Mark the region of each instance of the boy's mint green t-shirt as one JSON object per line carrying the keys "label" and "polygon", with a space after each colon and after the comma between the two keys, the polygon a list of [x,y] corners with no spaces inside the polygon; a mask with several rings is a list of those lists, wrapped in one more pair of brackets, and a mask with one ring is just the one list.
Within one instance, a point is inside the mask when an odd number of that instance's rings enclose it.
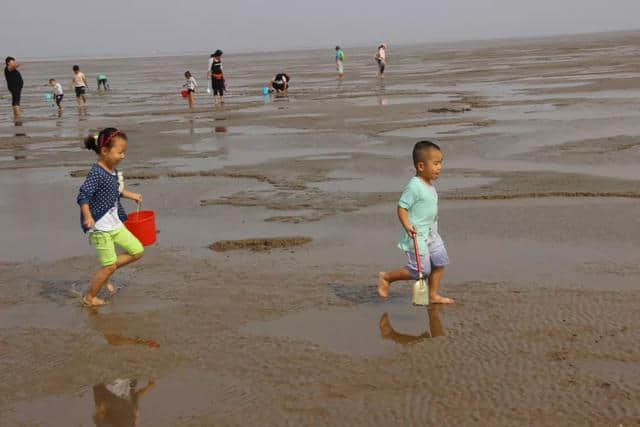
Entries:
{"label": "boy's mint green t-shirt", "polygon": [[[421,254],[425,254],[427,238],[437,219],[438,213],[438,196],[435,188],[417,176],[412,178],[406,186],[398,202],[398,206],[408,210],[410,223],[414,226],[418,234],[418,239],[419,250]],[[414,252],[413,238],[403,229],[402,232],[402,237],[398,245],[399,248],[406,252]]]}

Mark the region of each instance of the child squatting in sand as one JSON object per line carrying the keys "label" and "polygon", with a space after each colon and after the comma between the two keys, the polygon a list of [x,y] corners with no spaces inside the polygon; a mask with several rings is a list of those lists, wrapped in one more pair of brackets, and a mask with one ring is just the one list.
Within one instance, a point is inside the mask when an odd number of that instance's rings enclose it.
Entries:
{"label": "child squatting in sand", "polygon": [[[109,279],[116,270],[141,258],[144,250],[142,244],[123,224],[127,217],[120,201],[121,197],[133,200],[139,203],[143,200],[140,194],[129,192],[120,184],[116,166],[124,159],[127,145],[127,135],[115,128],[105,128],[96,135],[85,138],[85,147],[96,152],[98,159],[91,169],[79,191],[77,202],[80,206],[83,232],[90,232],[90,242],[96,249],[101,266],[92,278],[88,292],[83,298],[83,303],[88,306],[103,306],[106,302],[96,296],[104,285],[112,296],[115,292],[114,286],[109,283]],[[127,253],[116,255],[115,244],[124,249]]]}
{"label": "child squatting in sand", "polygon": [[385,299],[388,295],[390,284],[396,281],[418,279],[418,274],[412,236],[416,235],[424,273],[428,278],[430,303],[449,304],[455,301],[439,295],[438,291],[445,266],[449,263],[448,255],[443,242],[437,231],[438,207],[438,196],[433,184],[440,174],[443,162],[443,155],[439,146],[429,141],[421,141],[416,143],[413,149],[413,158],[416,174],[406,186],[398,203],[397,214],[403,228],[402,237],[398,245],[407,255],[409,261],[406,266],[390,272],[380,272],[378,280],[378,294]]}

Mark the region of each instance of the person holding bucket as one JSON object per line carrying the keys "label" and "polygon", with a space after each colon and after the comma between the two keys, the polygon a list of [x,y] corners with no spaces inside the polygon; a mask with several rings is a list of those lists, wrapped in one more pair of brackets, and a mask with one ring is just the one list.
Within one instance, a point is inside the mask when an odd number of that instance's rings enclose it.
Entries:
{"label": "person holding bucket", "polygon": [[[86,148],[96,152],[98,160],[92,167],[78,193],[77,202],[81,209],[81,222],[83,231],[89,234],[89,240],[96,249],[101,266],[91,280],[89,289],[82,299],[84,306],[103,306],[106,302],[96,296],[104,285],[112,296],[115,292],[114,286],[109,283],[109,279],[116,270],[141,258],[144,251],[143,245],[123,224],[127,217],[119,199],[126,198],[141,203],[142,195],[124,190],[124,184],[115,167],[124,159],[127,145],[127,135],[115,128],[106,128],[96,134],[87,137],[84,142]],[[124,249],[126,253],[116,255],[115,245]]]}
{"label": "person holding bucket", "polygon": [[397,206],[397,215],[403,229],[401,238],[398,247],[404,251],[409,259],[407,265],[393,271],[380,272],[378,278],[378,293],[380,297],[387,299],[390,285],[395,281],[417,280],[421,275],[421,266],[425,267],[425,275],[428,279],[429,302],[436,304],[449,304],[454,303],[453,299],[441,296],[438,292],[445,267],[449,264],[448,254],[443,241],[438,232],[438,196],[433,183],[439,178],[443,164],[443,154],[441,148],[436,144],[427,140],[418,142],[414,145],[412,156],[416,174],[405,187]]}

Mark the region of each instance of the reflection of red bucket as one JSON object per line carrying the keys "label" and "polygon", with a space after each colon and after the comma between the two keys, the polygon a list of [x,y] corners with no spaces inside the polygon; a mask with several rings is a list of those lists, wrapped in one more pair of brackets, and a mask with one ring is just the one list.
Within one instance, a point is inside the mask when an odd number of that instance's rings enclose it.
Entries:
{"label": "reflection of red bucket", "polygon": [[135,212],[128,215],[128,219],[125,221],[125,225],[130,232],[139,239],[144,246],[148,246],[156,242],[156,236],[155,213],[152,211],[147,210],[143,211]]}
{"label": "reflection of red bucket", "polygon": [[187,98],[189,95],[189,91],[186,89],[182,89],[180,93],[183,98]]}

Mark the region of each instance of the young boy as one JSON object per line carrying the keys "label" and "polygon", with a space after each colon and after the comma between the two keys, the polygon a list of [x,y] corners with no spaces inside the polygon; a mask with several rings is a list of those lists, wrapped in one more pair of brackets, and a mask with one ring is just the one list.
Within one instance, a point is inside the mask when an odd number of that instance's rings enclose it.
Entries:
{"label": "young boy", "polygon": [[64,96],[62,85],[52,78],[53,79],[49,79],[49,86],[52,87],[52,91],[58,110],[60,116],[64,110],[62,105],[62,101]]}
{"label": "young boy", "polygon": [[79,112],[82,114],[83,110],[86,105],[86,93],[88,86],[86,78],[84,74],[80,70],[79,65],[74,65],[73,70],[74,76],[72,80],[72,84],[75,90],[78,107]]}
{"label": "young boy", "polygon": [[402,239],[397,246],[408,255],[408,263],[405,267],[389,272],[380,272],[378,282],[378,292],[381,297],[387,298],[391,282],[403,280],[414,280],[418,278],[417,266],[412,237],[417,235],[418,247],[422,262],[423,274],[428,277],[430,303],[441,304],[449,304],[455,302],[451,299],[440,296],[438,292],[444,268],[449,263],[448,255],[443,242],[437,231],[438,205],[438,195],[432,184],[439,177],[442,167],[443,155],[439,146],[429,141],[420,141],[413,147],[413,160],[416,171],[416,176],[412,178],[406,186],[398,203],[397,214],[403,229]]}
{"label": "young boy", "polygon": [[338,80],[342,80],[343,79],[344,69],[344,53],[340,46],[336,46],[335,48],[336,52],[335,61],[336,59],[336,66],[338,74],[337,78]]}
{"label": "young boy", "polygon": [[97,77],[97,91],[100,91],[102,85],[102,87],[104,92],[105,92],[110,89],[106,75],[102,73],[99,73]]}

